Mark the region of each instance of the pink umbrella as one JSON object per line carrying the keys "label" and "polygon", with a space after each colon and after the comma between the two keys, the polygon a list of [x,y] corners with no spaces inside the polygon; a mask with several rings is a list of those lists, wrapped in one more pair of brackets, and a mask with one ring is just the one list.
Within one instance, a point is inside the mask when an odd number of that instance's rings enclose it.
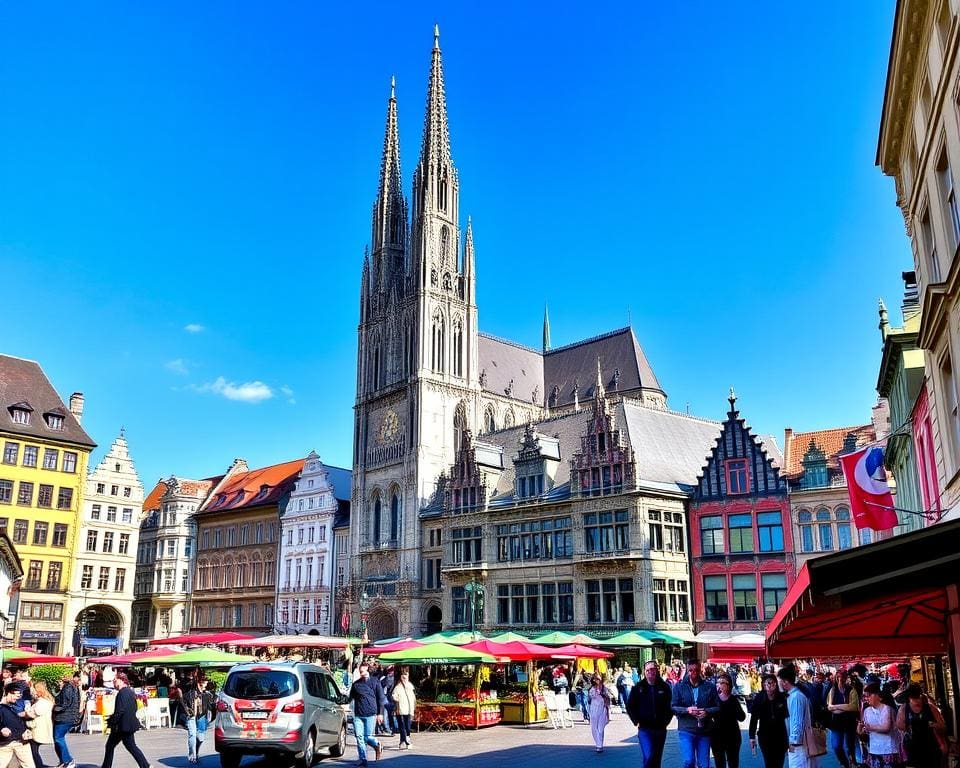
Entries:
{"label": "pink umbrella", "polygon": [[614,657],[613,653],[582,645],[576,644],[569,644],[569,645],[558,647],[553,650],[555,656],[560,657],[588,658],[592,659],[609,658]]}
{"label": "pink umbrella", "polygon": [[405,650],[412,648],[420,647],[424,644],[416,640],[410,639],[406,639],[393,642],[388,644],[377,646],[372,646],[364,648],[364,652],[368,655],[378,655],[391,652]]}
{"label": "pink umbrella", "polygon": [[219,632],[220,633],[192,634],[187,634],[176,637],[172,637],[150,640],[150,645],[194,645],[213,644],[217,645],[230,644],[241,644],[245,641],[257,639],[258,636],[229,631]]}
{"label": "pink umbrella", "polygon": [[179,653],[179,651],[169,648],[155,648],[147,651],[108,656],[92,657],[87,660],[91,663],[100,664],[127,665],[146,660],[159,659]]}
{"label": "pink umbrella", "polygon": [[489,654],[496,657],[508,659],[512,661],[525,661],[535,659],[549,659],[558,655],[557,649],[539,645],[535,643],[523,641],[512,641],[501,643],[485,639],[473,642],[462,647],[467,649]]}

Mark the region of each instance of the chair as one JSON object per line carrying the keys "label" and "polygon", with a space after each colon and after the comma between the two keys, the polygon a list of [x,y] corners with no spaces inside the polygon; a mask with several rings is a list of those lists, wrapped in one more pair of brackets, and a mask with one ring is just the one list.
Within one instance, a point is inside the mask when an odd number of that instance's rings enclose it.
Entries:
{"label": "chair", "polygon": [[172,720],[170,710],[169,699],[163,698],[152,698],[147,701],[147,728],[161,727],[172,727]]}
{"label": "chair", "polygon": [[96,713],[96,699],[89,699],[86,703],[85,732],[89,734],[94,733],[104,733],[106,726],[106,715]]}
{"label": "chair", "polygon": [[559,711],[557,696],[552,690],[545,690],[543,693],[544,700],[548,713],[550,725],[555,729],[564,728],[562,716]]}

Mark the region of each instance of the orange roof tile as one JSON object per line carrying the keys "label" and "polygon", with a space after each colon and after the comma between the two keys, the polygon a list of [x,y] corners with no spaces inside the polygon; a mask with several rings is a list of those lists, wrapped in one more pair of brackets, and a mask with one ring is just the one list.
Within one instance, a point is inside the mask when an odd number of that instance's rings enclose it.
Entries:
{"label": "orange roof tile", "polygon": [[837,457],[842,450],[847,435],[852,432],[856,435],[857,447],[876,441],[876,433],[872,424],[867,424],[806,432],[791,433],[787,435],[785,450],[785,473],[790,477],[797,477],[803,473],[802,461],[812,441],[826,454],[828,467],[836,469],[839,465]]}
{"label": "orange roof tile", "polygon": [[223,485],[203,505],[197,512],[201,514],[232,510],[272,503],[277,501],[292,488],[304,465],[304,458],[234,474],[227,478]]}
{"label": "orange roof tile", "polygon": [[144,500],[143,505],[143,511],[146,513],[160,508],[160,503],[162,496],[167,492],[167,484],[163,481],[159,481],[156,485],[150,492]]}

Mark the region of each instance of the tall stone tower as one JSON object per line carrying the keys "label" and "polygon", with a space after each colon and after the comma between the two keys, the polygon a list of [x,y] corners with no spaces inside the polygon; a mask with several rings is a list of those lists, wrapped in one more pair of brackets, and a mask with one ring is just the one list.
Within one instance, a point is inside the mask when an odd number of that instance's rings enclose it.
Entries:
{"label": "tall stone tower", "polygon": [[462,430],[475,428],[480,394],[473,238],[470,223],[461,245],[458,176],[451,154],[439,34],[435,27],[422,144],[413,182],[412,223],[407,220],[407,203],[402,194],[396,95],[393,82],[388,105],[379,187],[374,207],[370,250],[364,259],[361,285],[351,525],[352,575],[349,601],[355,622],[365,592],[369,633],[372,638],[418,632],[425,624],[420,597],[420,550],[418,512],[435,494],[437,478],[451,466]]}

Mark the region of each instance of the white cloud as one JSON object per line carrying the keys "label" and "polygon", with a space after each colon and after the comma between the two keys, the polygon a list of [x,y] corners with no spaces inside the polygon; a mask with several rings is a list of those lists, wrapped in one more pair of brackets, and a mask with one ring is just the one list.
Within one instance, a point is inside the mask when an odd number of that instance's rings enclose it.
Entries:
{"label": "white cloud", "polygon": [[255,381],[240,383],[229,382],[221,376],[214,381],[193,388],[198,392],[208,392],[219,395],[229,400],[255,404],[272,398],[276,395],[271,387],[260,381]]}
{"label": "white cloud", "polygon": [[287,402],[292,405],[296,404],[296,398],[295,400],[293,389],[286,385],[280,386],[280,392],[287,398]]}
{"label": "white cloud", "polygon": [[189,333],[194,334],[203,332],[206,328],[201,324],[197,323],[190,323],[184,326],[184,330]]}
{"label": "white cloud", "polygon": [[179,375],[188,375],[190,364],[185,360],[181,358],[177,358],[169,361],[164,364],[164,367],[168,370]]}

